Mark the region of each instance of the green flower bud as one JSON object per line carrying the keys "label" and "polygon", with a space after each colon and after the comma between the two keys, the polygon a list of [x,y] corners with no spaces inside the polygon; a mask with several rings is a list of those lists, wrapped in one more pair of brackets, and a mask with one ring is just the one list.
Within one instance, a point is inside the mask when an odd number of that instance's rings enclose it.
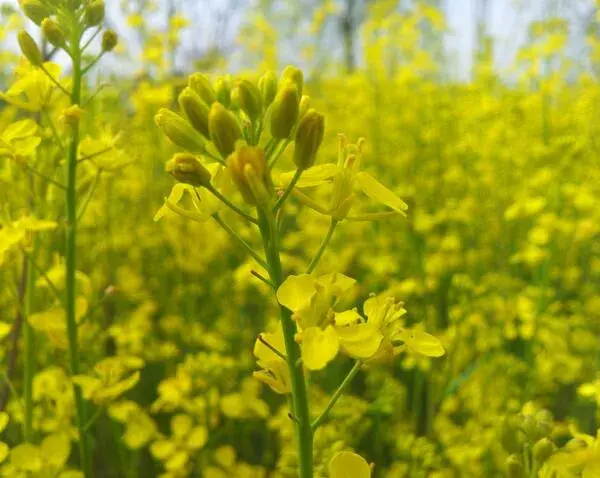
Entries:
{"label": "green flower bud", "polygon": [[43,59],[40,51],[35,41],[25,30],[21,30],[18,34],[18,42],[20,47],[23,54],[33,66],[38,66],[42,65]]}
{"label": "green flower bud", "polygon": [[221,77],[216,80],[215,86],[215,90],[216,100],[224,106],[229,107],[231,103],[231,90],[228,79],[223,77]]}
{"label": "green flower bud", "polygon": [[165,108],[161,108],[155,117],[155,122],[167,137],[175,144],[191,152],[201,152],[205,151],[205,145],[201,135],[183,118],[177,114]]}
{"label": "green flower bud", "polygon": [[324,137],[324,116],[320,114],[311,108],[300,121],[296,133],[293,160],[296,166],[300,169],[305,169],[309,168],[315,163],[316,155]]}
{"label": "green flower bud", "polygon": [[268,172],[263,149],[246,145],[241,141],[237,143],[235,151],[228,157],[227,164],[233,181],[239,191],[246,202],[251,205],[262,205],[270,201]]}
{"label": "green flower bud", "polygon": [[242,138],[242,130],[238,121],[234,114],[226,109],[221,103],[215,102],[212,106],[209,112],[209,131],[211,140],[224,158],[228,156],[234,151],[236,141]]}
{"label": "green flower bud", "polygon": [[259,80],[258,86],[261,91],[262,95],[263,102],[265,109],[269,107],[275,98],[278,89],[277,84],[277,77],[275,73],[271,71],[269,71],[262,76]]}
{"label": "green flower bud", "polygon": [[101,45],[103,51],[108,52],[112,51],[116,46],[118,42],[118,37],[115,31],[110,29],[104,31],[102,36]]}
{"label": "green flower bud", "polygon": [[51,14],[48,8],[42,4],[39,0],[19,0],[20,6],[26,16],[31,20],[38,25],[46,18]]}
{"label": "green flower bud", "polygon": [[280,82],[280,89],[290,83],[294,84],[297,88],[299,97],[302,98],[304,80],[302,71],[295,67],[290,65],[283,70]]}
{"label": "green flower bud", "polygon": [[299,110],[299,118],[301,118],[307,113],[310,108],[310,97],[306,95],[303,95],[300,101]]}
{"label": "green flower bud", "polygon": [[213,104],[216,100],[216,96],[215,91],[212,86],[210,82],[206,76],[200,73],[193,73],[188,79],[188,86],[209,106]]}
{"label": "green flower bud", "polygon": [[202,164],[198,158],[190,154],[184,153],[180,153],[174,155],[166,164],[165,170],[179,182],[189,184],[198,187],[210,187],[211,174],[206,167]]}
{"label": "green flower bud", "polygon": [[207,138],[209,137],[209,131],[208,118],[210,109],[190,87],[186,87],[180,94],[178,98],[178,102],[185,115],[192,126],[200,133]]}
{"label": "green flower bud", "polygon": [[519,458],[515,455],[510,455],[505,462],[507,474],[507,478],[523,478],[523,474],[524,470],[523,465]]}
{"label": "green flower bud", "polygon": [[502,445],[505,450],[510,453],[518,453],[522,448],[523,444],[522,435],[517,426],[513,422],[515,418],[511,417],[503,420],[501,427],[500,433],[500,437]]}
{"label": "green flower bud", "polygon": [[279,91],[272,105],[270,117],[270,131],[273,138],[280,139],[285,139],[289,137],[294,126],[298,120],[299,108],[299,101],[297,89],[295,85],[288,84]]}
{"label": "green flower bud", "polygon": [[84,22],[86,26],[91,27],[98,26],[103,22],[105,15],[105,5],[104,0],[94,0],[86,6],[84,13]]}
{"label": "green flower bud", "polygon": [[66,44],[65,35],[63,30],[58,23],[48,17],[42,21],[41,26],[41,30],[44,37],[47,41],[53,45],[58,48],[65,48]]}
{"label": "green flower bud", "polygon": [[543,438],[535,443],[532,449],[532,453],[536,464],[540,466],[548,460],[552,455],[554,451],[554,444],[547,438]]}
{"label": "green flower bud", "polygon": [[241,109],[245,112],[252,122],[256,121],[262,112],[263,105],[262,102],[262,96],[261,92],[255,84],[247,80],[238,80],[237,84],[237,88],[239,96],[239,104]]}

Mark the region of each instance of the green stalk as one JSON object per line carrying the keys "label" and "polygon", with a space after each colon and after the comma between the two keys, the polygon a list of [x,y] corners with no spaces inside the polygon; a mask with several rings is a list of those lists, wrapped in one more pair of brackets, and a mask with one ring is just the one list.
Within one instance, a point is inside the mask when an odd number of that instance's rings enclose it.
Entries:
{"label": "green stalk", "polygon": [[23,370],[23,390],[24,418],[23,427],[24,441],[31,443],[33,440],[33,378],[35,370],[35,363],[34,332],[29,322],[29,318],[33,309],[35,278],[35,267],[34,263],[37,249],[37,238],[33,238],[33,249],[28,259],[27,276],[23,323],[23,341],[24,345]]}
{"label": "green stalk", "polygon": [[[313,478],[313,432],[311,424],[306,383],[303,369],[300,360],[300,348],[295,340],[296,326],[291,316],[291,311],[280,305],[280,318],[283,330],[287,361],[290,374],[292,393],[292,412],[295,424],[298,454],[299,472],[299,478]],[[278,234],[274,215],[268,207],[263,211],[259,211],[260,229],[263,240],[271,280],[277,289],[284,280],[280,257]]]}
{"label": "green stalk", "polygon": [[[76,278],[77,256],[76,246],[77,218],[77,195],[76,188],[77,156],[80,132],[77,120],[72,127],[72,134],[69,149],[67,168],[67,185],[66,200],[67,206],[66,253],[65,304],[69,362],[71,376],[79,374],[79,362],[78,339],[76,316]],[[85,406],[80,388],[73,383],[73,389],[75,402],[77,427],[79,432],[79,444],[80,464],[85,478],[92,478],[92,470],[87,439]],[[82,84],[81,55],[78,29],[74,28],[71,57],[72,57],[72,81],[71,104],[78,106],[81,102],[81,88]]]}

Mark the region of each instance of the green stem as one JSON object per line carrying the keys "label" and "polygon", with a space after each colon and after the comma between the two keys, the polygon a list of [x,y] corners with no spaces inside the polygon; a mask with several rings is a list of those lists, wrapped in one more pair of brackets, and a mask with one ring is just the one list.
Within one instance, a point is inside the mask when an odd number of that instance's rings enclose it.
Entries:
{"label": "green stem", "polygon": [[303,169],[297,169],[290,183],[286,189],[283,194],[277,201],[273,208],[273,211],[276,212],[282,207],[289,196],[294,189],[301,176],[304,171]]}
{"label": "green stem", "polygon": [[318,264],[320,259],[328,245],[331,239],[336,226],[338,221],[332,218],[329,228],[325,237],[320,245],[318,250],[311,262],[307,270],[308,274],[312,273]]}
{"label": "green stem", "polygon": [[208,191],[221,201],[232,210],[245,219],[254,224],[258,224],[257,220],[243,211],[230,201],[213,186],[211,186],[206,188]]}
{"label": "green stem", "polygon": [[29,322],[29,318],[33,309],[35,281],[35,268],[34,259],[36,255],[37,245],[37,238],[34,237],[33,249],[31,253],[27,258],[28,263],[25,301],[24,308],[23,333],[23,346],[24,350],[23,365],[23,393],[24,415],[23,429],[24,441],[31,443],[33,439],[33,378],[35,371],[35,355],[34,332]]}
{"label": "green stem", "polygon": [[[311,425],[307,389],[303,368],[299,364],[301,355],[299,347],[295,339],[296,331],[296,325],[292,318],[291,311],[280,305],[280,318],[284,335],[285,353],[290,374],[292,393],[291,405],[294,418],[298,452],[299,478],[313,478],[313,431]],[[272,212],[268,209],[259,212],[259,218],[261,234],[263,239],[271,280],[276,287],[280,286],[284,280],[282,267],[280,258],[279,241],[275,218]]]}
{"label": "green stem", "polygon": [[77,215],[77,221],[81,220],[92,198],[96,191],[100,178],[102,171],[103,170],[99,169],[98,170],[90,187],[87,194],[79,208]]}
{"label": "green stem", "polygon": [[327,405],[323,411],[313,422],[311,426],[314,431],[326,420],[331,410],[342,395],[352,380],[356,375],[360,369],[361,363],[360,361],[357,361],[339,386],[331,397]]}
{"label": "green stem", "polygon": [[218,214],[215,214],[212,216],[219,225],[234,239],[260,264],[263,268],[268,269],[268,265],[252,248],[249,244],[234,231],[222,220]]}
{"label": "green stem", "polygon": [[[77,242],[76,238],[77,222],[77,193],[76,189],[77,169],[77,155],[80,133],[79,125],[77,121],[72,127],[72,132],[67,165],[67,190],[66,194],[67,210],[66,244],[65,251],[66,256],[65,303],[69,365],[71,377],[80,373],[76,313],[76,294]],[[80,387],[73,383],[77,427],[79,432],[79,446],[80,464],[85,478],[92,478],[92,465],[90,460],[87,433],[85,429],[86,419],[85,406]],[[79,46],[79,28],[74,28],[72,43],[72,82],[71,105],[80,104],[82,83],[81,54]]]}

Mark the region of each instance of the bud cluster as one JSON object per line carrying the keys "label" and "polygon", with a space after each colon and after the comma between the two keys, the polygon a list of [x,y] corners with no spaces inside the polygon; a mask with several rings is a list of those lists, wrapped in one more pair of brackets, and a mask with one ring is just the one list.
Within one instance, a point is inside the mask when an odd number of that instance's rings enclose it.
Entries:
{"label": "bud cluster", "polygon": [[217,77],[214,82],[200,72],[189,76],[187,85],[178,95],[179,113],[162,108],[155,117],[156,124],[173,143],[189,153],[203,157],[188,156],[184,165],[182,157],[173,158],[167,166],[168,170],[178,181],[199,186],[204,185],[197,179],[191,179],[189,174],[199,169],[195,161],[216,161],[227,167],[234,183],[247,204],[266,206],[274,196],[270,172],[273,164],[289,143],[294,143],[293,162],[298,170],[302,171],[313,166],[324,135],[324,117],[310,107],[310,99],[303,95],[304,81],[302,72],[295,67],[287,66],[279,79],[274,72],[267,72],[256,81],[245,78]]}

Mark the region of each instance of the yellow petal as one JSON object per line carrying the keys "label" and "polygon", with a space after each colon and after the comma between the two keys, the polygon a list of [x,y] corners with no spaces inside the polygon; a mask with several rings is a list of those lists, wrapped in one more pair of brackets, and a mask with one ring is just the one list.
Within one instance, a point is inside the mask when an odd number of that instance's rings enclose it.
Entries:
{"label": "yellow petal", "polygon": [[203,427],[197,427],[193,428],[186,439],[187,444],[191,449],[196,450],[202,448],[207,443],[208,437],[207,430]]}
{"label": "yellow petal", "polygon": [[355,177],[355,183],[357,187],[372,199],[389,207],[401,214],[406,215],[405,212],[408,208],[407,204],[399,198],[396,194],[380,183],[372,176],[365,172],[360,172]]}
{"label": "yellow petal", "polygon": [[42,470],[42,462],[39,449],[35,446],[27,443],[19,444],[11,450],[10,459],[11,463],[16,469],[26,471],[36,472]]}
{"label": "yellow petal", "polygon": [[341,349],[349,356],[359,359],[368,359],[375,355],[379,348],[383,337],[381,333],[371,324],[365,323],[361,323],[352,325],[336,327],[336,331],[338,335]]}
{"label": "yellow petal", "polygon": [[192,428],[192,418],[188,415],[182,414],[178,414],[172,418],[171,423],[171,428],[172,432],[175,437],[184,437],[189,433]]}
{"label": "yellow petal", "polygon": [[435,337],[425,332],[412,330],[406,330],[398,337],[402,340],[404,340],[408,348],[423,355],[431,357],[439,357],[445,354],[444,349],[439,340]]}
{"label": "yellow petal", "polygon": [[0,412],[0,433],[2,433],[5,429],[9,421],[9,415],[5,412]]}
{"label": "yellow petal", "polygon": [[361,456],[351,452],[339,452],[331,460],[329,464],[329,478],[371,478],[371,470],[369,464]]}
{"label": "yellow petal", "polygon": [[47,436],[42,442],[41,447],[41,455],[43,460],[57,469],[63,468],[69,457],[71,450],[71,444],[69,438],[63,434],[55,434]]}
{"label": "yellow petal", "polygon": [[154,457],[160,460],[165,460],[174,453],[176,448],[174,443],[168,440],[159,440],[152,443],[150,447],[151,452]]}
{"label": "yellow petal", "polygon": [[311,370],[319,370],[324,368],[330,361],[334,359],[338,352],[339,348],[339,342],[337,334],[333,326],[329,326],[324,330],[317,327],[310,327],[303,332],[302,337],[302,359],[305,366]]}
{"label": "yellow petal", "polygon": [[[340,170],[339,166],[333,163],[322,164],[314,166],[304,171],[299,181],[297,182],[296,187],[300,188],[317,186],[325,183],[332,179]],[[280,175],[280,179],[283,185],[286,186],[290,183],[296,171],[291,171]]]}
{"label": "yellow petal", "polygon": [[10,451],[10,450],[7,444],[2,442],[0,442],[0,464],[6,459]]}
{"label": "yellow petal", "polygon": [[301,274],[299,275],[291,275],[284,281],[277,291],[277,297],[280,304],[292,311],[297,311],[306,307],[310,304],[310,300],[315,292],[316,279],[312,276],[308,274]]}

